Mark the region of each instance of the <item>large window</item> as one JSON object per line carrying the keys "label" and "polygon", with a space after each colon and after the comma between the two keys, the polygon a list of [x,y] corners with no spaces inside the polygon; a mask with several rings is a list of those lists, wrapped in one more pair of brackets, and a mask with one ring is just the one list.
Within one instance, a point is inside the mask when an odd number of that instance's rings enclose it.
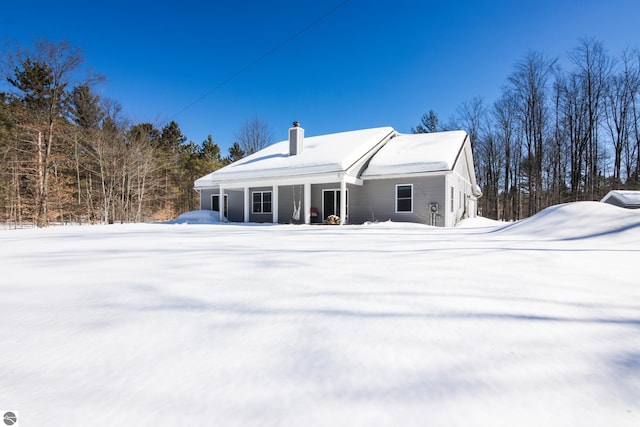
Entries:
{"label": "large window", "polygon": [[396,185],[396,212],[412,212],[412,206],[413,184],[402,184],[400,185]]}
{"label": "large window", "polygon": [[252,213],[272,213],[272,191],[258,191],[252,193],[253,200],[252,207]]}

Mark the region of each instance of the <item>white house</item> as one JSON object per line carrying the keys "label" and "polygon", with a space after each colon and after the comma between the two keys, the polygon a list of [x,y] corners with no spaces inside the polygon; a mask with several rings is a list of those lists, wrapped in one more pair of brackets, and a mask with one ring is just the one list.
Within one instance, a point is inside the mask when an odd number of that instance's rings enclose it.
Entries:
{"label": "white house", "polygon": [[440,226],[453,226],[463,217],[475,217],[477,212],[477,200],[482,194],[476,182],[470,139],[465,131],[456,131],[422,134],[400,134],[390,126],[330,134],[305,138],[303,129],[295,122],[289,133],[289,139],[274,144],[196,180],[195,189],[200,193],[201,209],[217,210],[230,221],[243,222],[306,223],[322,222],[331,215],[339,216],[341,223],[362,223],[370,220],[408,222],[415,222]]}

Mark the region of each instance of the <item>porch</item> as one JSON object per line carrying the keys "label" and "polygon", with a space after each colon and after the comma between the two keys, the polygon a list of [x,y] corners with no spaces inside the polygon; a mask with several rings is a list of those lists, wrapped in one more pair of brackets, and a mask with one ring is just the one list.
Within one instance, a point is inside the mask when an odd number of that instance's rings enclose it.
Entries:
{"label": "porch", "polygon": [[[347,176],[337,181],[293,183],[284,183],[277,185],[266,185],[257,182],[252,184],[241,185],[220,185],[216,188],[200,189],[201,209],[218,210],[221,220],[225,217],[232,222],[283,223],[305,224],[322,223],[329,215],[334,215],[340,218],[340,225],[347,223],[349,216],[349,194],[350,190],[362,185],[361,180]],[[220,201],[220,194],[224,195],[222,205]]]}

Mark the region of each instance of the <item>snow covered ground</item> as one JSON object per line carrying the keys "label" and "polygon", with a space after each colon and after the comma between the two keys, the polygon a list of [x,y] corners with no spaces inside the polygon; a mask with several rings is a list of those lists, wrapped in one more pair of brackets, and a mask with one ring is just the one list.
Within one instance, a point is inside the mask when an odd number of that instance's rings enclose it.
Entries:
{"label": "snow covered ground", "polygon": [[356,226],[314,226],[211,224],[164,224],[80,226],[0,231],[0,409],[18,411],[20,426],[113,426],[117,425],[296,426],[640,426],[640,210],[626,210],[592,201],[552,207],[529,219],[507,225],[473,219],[454,230],[410,224],[385,223]]}

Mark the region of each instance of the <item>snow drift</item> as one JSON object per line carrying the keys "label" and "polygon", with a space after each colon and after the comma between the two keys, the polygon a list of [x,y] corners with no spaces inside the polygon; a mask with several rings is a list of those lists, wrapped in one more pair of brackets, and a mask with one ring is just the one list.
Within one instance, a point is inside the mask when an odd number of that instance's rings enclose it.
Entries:
{"label": "snow drift", "polygon": [[[205,210],[196,210],[192,211],[186,212],[178,216],[175,220],[166,222],[168,224],[216,224],[220,223],[219,211]],[[226,220],[222,222],[227,222],[225,217]]]}
{"label": "snow drift", "polygon": [[530,219],[506,226],[442,229],[420,225],[377,225],[334,227],[204,224],[175,227],[162,224],[86,226],[0,231],[0,344],[0,402],[4,410],[18,411],[23,425],[84,425],[365,426],[640,426],[640,290],[637,265],[640,254],[640,233],[636,213],[586,202],[551,208]]}
{"label": "snow drift", "polygon": [[620,208],[612,205],[598,202],[575,202],[550,207],[529,218],[505,226],[495,232],[504,235],[511,235],[534,236],[545,239],[581,239],[605,236],[615,237],[626,231],[640,228],[640,211],[636,210]]}

